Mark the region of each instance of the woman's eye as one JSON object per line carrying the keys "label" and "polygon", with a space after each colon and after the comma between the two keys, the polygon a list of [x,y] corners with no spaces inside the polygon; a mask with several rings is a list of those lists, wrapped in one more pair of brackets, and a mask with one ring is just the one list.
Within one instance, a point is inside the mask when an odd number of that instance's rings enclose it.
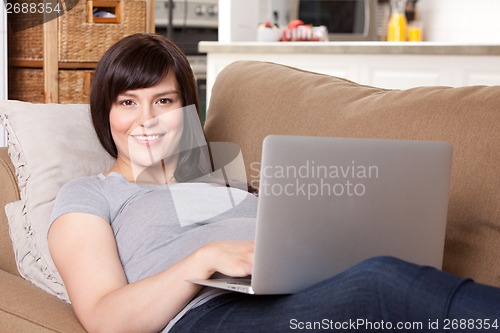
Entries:
{"label": "woman's eye", "polygon": [[125,106],[130,106],[134,104],[132,100],[123,100],[119,102],[120,105]]}
{"label": "woman's eye", "polygon": [[170,98],[162,98],[158,100],[158,104],[169,104],[173,102],[174,101]]}

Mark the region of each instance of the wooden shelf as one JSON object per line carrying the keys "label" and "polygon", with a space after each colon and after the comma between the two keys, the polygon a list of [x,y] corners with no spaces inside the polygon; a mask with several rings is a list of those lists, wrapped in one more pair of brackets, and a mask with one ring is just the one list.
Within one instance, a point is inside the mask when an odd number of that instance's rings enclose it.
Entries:
{"label": "wooden shelf", "polygon": [[[77,3],[73,9],[64,15],[38,26],[28,26],[24,29],[9,35],[9,48],[15,51],[9,54],[8,65],[10,69],[9,74],[9,81],[15,89],[9,90],[11,95],[27,101],[31,99],[48,103],[73,102],[79,101],[88,95],[94,70],[100,57],[108,48],[122,37],[138,32],[154,33],[154,0],[84,0]],[[110,13],[115,17],[93,17],[94,10]]]}

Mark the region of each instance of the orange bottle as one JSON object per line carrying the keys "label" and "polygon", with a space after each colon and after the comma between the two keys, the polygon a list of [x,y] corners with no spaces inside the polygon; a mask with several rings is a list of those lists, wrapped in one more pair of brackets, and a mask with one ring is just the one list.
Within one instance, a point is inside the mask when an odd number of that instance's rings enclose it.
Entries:
{"label": "orange bottle", "polygon": [[391,0],[391,15],[388,24],[387,41],[407,41],[407,22],[406,18],[405,13],[406,0]]}

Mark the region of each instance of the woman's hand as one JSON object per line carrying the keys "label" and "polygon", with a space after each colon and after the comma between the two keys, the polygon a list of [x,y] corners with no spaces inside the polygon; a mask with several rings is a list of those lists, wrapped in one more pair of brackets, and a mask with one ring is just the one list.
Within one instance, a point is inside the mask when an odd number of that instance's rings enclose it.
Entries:
{"label": "woman's hand", "polygon": [[207,264],[210,275],[216,272],[218,272],[231,277],[244,277],[249,275],[252,273],[254,254],[254,241],[247,240],[249,241],[220,241],[209,243],[198,250],[202,257],[203,262]]}

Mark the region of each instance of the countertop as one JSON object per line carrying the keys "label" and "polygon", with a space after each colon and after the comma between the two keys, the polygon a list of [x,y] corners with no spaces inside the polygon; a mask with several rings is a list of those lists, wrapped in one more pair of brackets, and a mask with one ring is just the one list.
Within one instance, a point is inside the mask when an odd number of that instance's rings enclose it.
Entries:
{"label": "countertop", "polygon": [[209,42],[203,41],[199,43],[198,50],[202,53],[245,53],[249,54],[262,53],[287,54],[376,54],[419,55],[451,55],[500,56],[500,44],[473,44],[469,43],[465,44],[433,42],[237,42],[229,43]]}

